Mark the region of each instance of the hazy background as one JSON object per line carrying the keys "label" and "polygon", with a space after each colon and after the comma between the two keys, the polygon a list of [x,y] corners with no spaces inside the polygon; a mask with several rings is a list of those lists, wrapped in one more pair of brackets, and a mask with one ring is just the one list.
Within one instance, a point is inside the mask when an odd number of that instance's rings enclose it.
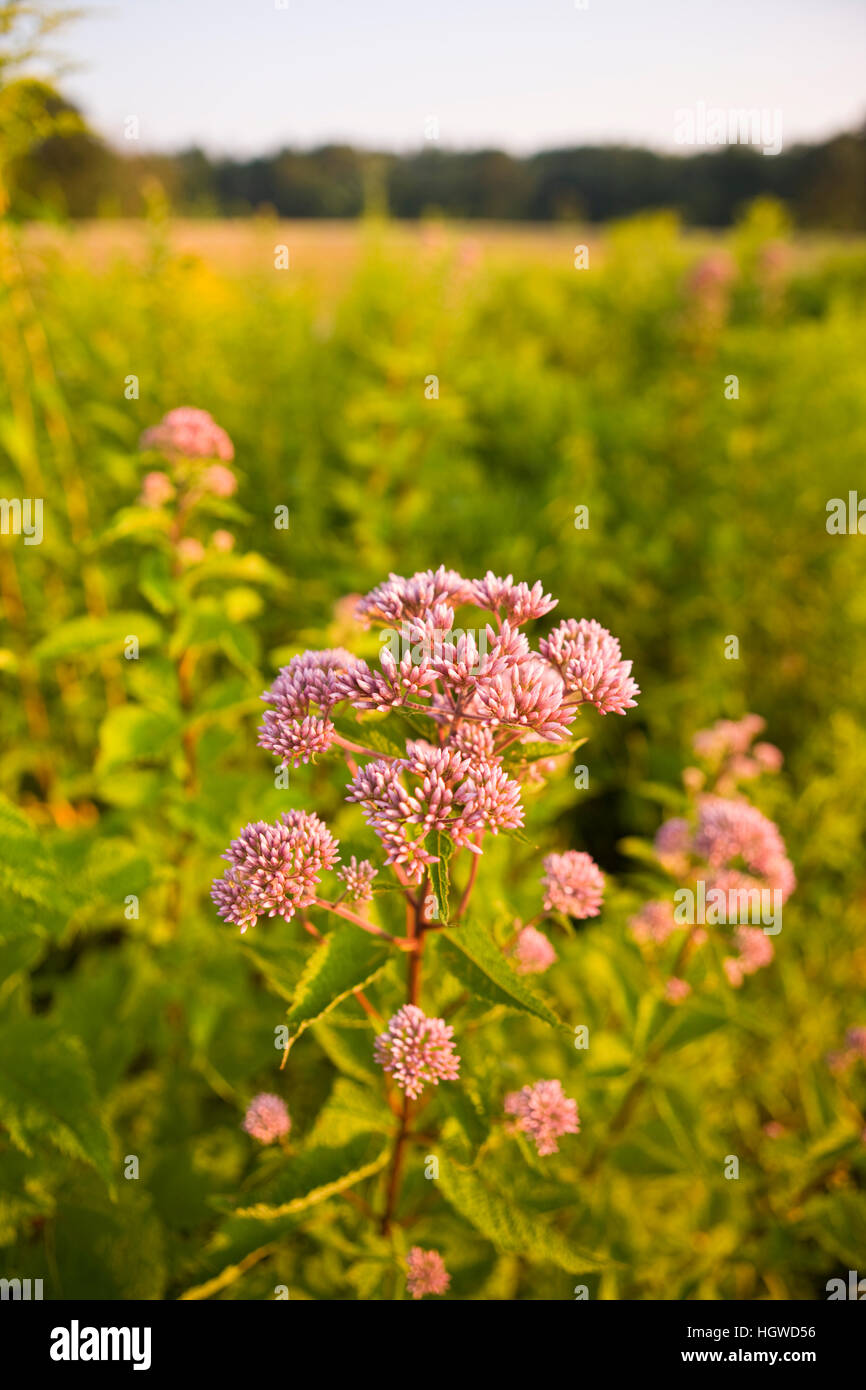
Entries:
{"label": "hazy background", "polygon": [[782,108],[787,142],[822,139],[860,123],[866,114],[866,7],[857,0],[734,0],[722,6],[712,0],[591,0],[583,11],[570,0],[443,0],[427,5],[395,0],[289,0],[282,10],[271,0],[123,0],[100,5],[63,45],[82,66],[67,88],[100,132],[116,141],[130,112],[139,114],[145,147],[164,151],[199,143],[210,151],[249,155],[285,145],[332,141],[406,150],[423,142],[425,118],[438,115],[443,144],[464,147],[496,145],[521,153],[544,147],[614,141],[672,148],[674,111],[702,100],[710,105]]}

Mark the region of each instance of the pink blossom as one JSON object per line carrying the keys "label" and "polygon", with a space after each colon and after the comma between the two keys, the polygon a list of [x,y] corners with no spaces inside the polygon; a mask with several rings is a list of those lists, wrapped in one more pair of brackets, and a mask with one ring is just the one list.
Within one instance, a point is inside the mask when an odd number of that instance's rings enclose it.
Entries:
{"label": "pink blossom", "polygon": [[784,760],[784,756],[779,748],[769,742],[761,742],[754,745],[752,752],[753,756],[763,771],[778,772],[782,767]]}
{"label": "pink blossom", "polygon": [[235,474],[223,464],[214,464],[207,468],[202,479],[202,486],[206,491],[219,498],[227,498],[233,495],[237,489],[238,484]]}
{"label": "pink blossom", "polygon": [[275,825],[260,821],[247,825],[222,856],[230,865],[223,877],[213,883],[211,895],[220,915],[226,920],[240,926],[242,934],[261,917],[279,915],[289,921],[298,909],[312,905],[322,873],[334,867],[338,845],[322,821],[315,814],[292,810],[282,814]]}
{"label": "pink blossom", "polygon": [[671,977],[666,981],[665,992],[666,1001],[672,1004],[676,1004],[682,1002],[691,993],[692,989],[691,985],[684,979],[676,977]]}
{"label": "pink blossom", "polygon": [[413,1299],[420,1299],[426,1294],[442,1295],[448,1290],[450,1283],[450,1276],[446,1270],[442,1257],[436,1250],[425,1250],[415,1245],[410,1249],[407,1259],[407,1288]]}
{"label": "pink blossom", "polygon": [[489,570],[484,579],[471,581],[469,601],[481,608],[499,614],[500,609],[504,609],[506,619],[515,626],[544,616],[556,606],[558,601],[544,593],[542,584],[538,580],[531,588],[525,583],[514,584],[513,576],[509,575],[504,579],[498,578]]}
{"label": "pink blossom", "polygon": [[186,567],[199,563],[205,558],[205,549],[201,541],[192,537],[184,537],[178,543],[176,549],[177,556],[181,564]]}
{"label": "pink blossom", "polygon": [[290,1116],[284,1101],[274,1093],[258,1093],[248,1105],[242,1128],[264,1146],[289,1133],[291,1126]]}
{"label": "pink blossom", "polygon": [[347,650],[336,648],[319,651],[307,651],[293,658],[279,673],[271,688],[261,698],[275,707],[265,713],[259,733],[259,745],[275,754],[282,761],[295,765],[329,749],[337,732],[328,716],[334,705],[344,698],[339,689],[339,682],[346,672],[360,663]]}
{"label": "pink blossom", "polygon": [[565,703],[565,689],[561,678],[554,668],[539,657],[530,655],[498,674],[489,676],[484,668],[477,684],[471,710],[480,715],[485,722],[495,725],[521,726],[531,730],[543,738],[559,742],[569,736],[568,726],[576,717],[576,710]]}
{"label": "pink blossom", "polygon": [[374,866],[367,860],[358,862],[353,855],[348,863],[341,866],[337,871],[337,876],[345,883],[347,896],[353,901],[368,901],[373,898],[372,884],[377,872]]}
{"label": "pink blossom", "polygon": [[366,628],[376,619],[394,626],[406,618],[423,616],[439,602],[465,602],[469,591],[469,583],[454,571],[441,566],[436,570],[419,571],[408,579],[392,572],[387,580],[362,598],[357,604],[356,616]]}
{"label": "pink blossom", "polygon": [[428,1018],[418,1006],[409,1004],[403,1007],[389,1020],[387,1030],[376,1038],[374,1045],[375,1061],[389,1073],[409,1099],[417,1098],[427,1084],[438,1085],[441,1080],[456,1080],[459,1074],[460,1059],[455,1050],[452,1027],[439,1018]]}
{"label": "pink blossom", "polygon": [[547,937],[541,932],[530,926],[520,929],[512,953],[518,974],[536,974],[544,972],[558,959],[557,954]]}
{"label": "pink blossom", "polygon": [[677,928],[672,904],[667,901],[651,901],[644,904],[636,916],[630,918],[629,925],[636,941],[643,944],[648,943],[663,944]]}
{"label": "pink blossom", "polygon": [[774,957],[774,947],[772,941],[761,928],[746,926],[737,927],[734,934],[739,953],[736,957],[726,957],[722,963],[727,977],[733,987],[739,988],[745,977],[768,965]]}
{"label": "pink blossom", "polygon": [[516,1128],[526,1134],[535,1142],[539,1155],[544,1156],[558,1152],[557,1138],[565,1134],[579,1133],[580,1124],[576,1102],[565,1096],[560,1080],[544,1080],[525,1086],[519,1091],[507,1094],[505,1102],[506,1114],[517,1116]]}
{"label": "pink blossom", "polygon": [[560,671],[567,691],[582,703],[593,703],[602,715],[613,712],[620,714],[635,706],[639,688],[631,676],[631,661],[623,661],[619,641],[596,621],[570,619],[560,624],[539,646],[542,655]]}
{"label": "pink blossom", "polygon": [[663,867],[676,876],[682,876],[688,867],[692,842],[691,829],[687,820],[680,818],[672,818],[662,824],[656,834],[654,844],[659,860]]}
{"label": "pink blossom", "polygon": [[228,553],[233,549],[235,542],[235,538],[231,533],[224,529],[217,529],[212,536],[212,543],[215,549],[223,553]]}
{"label": "pink blossom", "polygon": [[720,249],[708,252],[692,269],[689,275],[687,285],[692,295],[700,301],[715,302],[718,297],[724,295],[737,275],[737,264],[727,250]]}
{"label": "pink blossom", "polygon": [[557,910],[579,919],[597,916],[601,906],[605,884],[604,875],[588,853],[569,850],[563,853],[552,853],[543,860],[545,875],[542,880],[545,910]]}
{"label": "pink blossom", "polygon": [[229,461],[234,458],[234,448],[228,434],[216,424],[208,412],[190,407],[181,407],[168,412],[158,424],[144,431],[139,446],[144,450],[152,449],[163,453],[166,457],[211,458]]}
{"label": "pink blossom", "polygon": [[776,825],[747,802],[706,795],[699,802],[699,819],[694,841],[694,850],[711,868],[719,870],[736,867],[735,861],[741,861],[749,873],[755,875],[764,885],[778,890],[785,902],[797,884],[793,868],[787,857],[783,840]]}
{"label": "pink blossom", "polygon": [[168,476],[162,471],[151,471],[146,474],[143,480],[140,501],[142,505],[152,508],[158,508],[175,497],[175,488]]}

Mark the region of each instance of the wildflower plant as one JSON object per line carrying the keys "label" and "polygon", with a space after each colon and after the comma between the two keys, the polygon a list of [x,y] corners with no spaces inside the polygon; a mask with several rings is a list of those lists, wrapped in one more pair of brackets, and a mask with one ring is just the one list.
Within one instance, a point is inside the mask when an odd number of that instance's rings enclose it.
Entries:
{"label": "wildflower plant", "polygon": [[[211,887],[216,911],[252,942],[274,917],[298,926],[319,943],[292,995],[281,1066],[291,1094],[291,1049],[307,1027],[321,1021],[350,997],[362,1007],[373,1029],[362,1063],[379,1068],[391,1116],[373,1162],[380,1188],[363,1197],[381,1235],[389,1238],[408,1214],[402,1188],[404,1167],[424,1131],[420,1116],[434,1093],[456,1091],[449,1107],[465,1143],[442,1157],[444,1191],[459,1212],[467,1201],[462,1185],[478,1182],[477,1169],[464,1166],[482,1125],[489,1145],[518,1133],[531,1141],[539,1158],[547,1158],[578,1131],[577,1105],[558,1080],[522,1075],[515,1090],[499,1084],[481,1098],[482,1077],[473,1073],[474,1034],[489,1013],[508,1008],[561,1030],[565,1026],[525,977],[556,968],[557,952],[539,926],[546,918],[585,921],[599,916],[606,878],[587,852],[568,849],[539,857],[536,870],[536,916],[507,941],[499,940],[484,901],[475,897],[480,864],[492,843],[512,835],[526,844],[524,791],[536,789],[581,742],[575,728],[583,707],[623,715],[640,692],[616,639],[595,621],[567,619],[533,645],[526,628],[545,619],[557,604],[541,587],[488,574],[472,581],[442,566],[406,578],[393,574],[354,605],[359,628],[382,624],[379,662],[370,663],[343,647],[304,651],[287,662],[267,691],[258,742],[284,766],[297,767],[336,754],[346,766],[345,800],[355,821],[353,845],[365,835],[366,857],[341,860],[337,838],[314,810],[290,809],[274,823],[254,821],[241,829],[223,856],[229,866]],[[445,1292],[450,1282],[439,1251],[413,1248],[408,1257],[408,1290],[412,1297]],[[270,1094],[254,1101],[244,1126],[265,1144],[276,1128]],[[395,655],[389,639],[399,629],[408,650]],[[474,627],[457,627],[458,614],[474,613]],[[367,994],[372,983],[381,997],[380,1008]],[[368,1170],[348,1177],[354,1190]],[[274,1210],[259,1193],[258,1210]]]}

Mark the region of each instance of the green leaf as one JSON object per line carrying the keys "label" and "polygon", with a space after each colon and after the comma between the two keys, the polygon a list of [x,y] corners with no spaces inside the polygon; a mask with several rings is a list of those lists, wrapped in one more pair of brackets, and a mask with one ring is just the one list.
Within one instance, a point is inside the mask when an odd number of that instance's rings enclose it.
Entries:
{"label": "green leaf", "polygon": [[292,1156],[281,1168],[279,1172],[239,1199],[234,1209],[234,1216],[258,1221],[280,1219],[302,1212],[380,1171],[387,1163],[390,1153],[390,1144],[383,1134],[374,1136],[368,1132],[357,1135],[342,1146],[315,1147]]}
{"label": "green leaf", "polygon": [[316,948],[299,982],[292,1006],[288,1013],[289,1038],[286,1050],[293,1046],[297,1039],[311,1024],[331,1011],[356,989],[362,989],[378,976],[389,959],[389,950],[380,940],[348,924],[342,924]]}
{"label": "green leaf", "polygon": [[437,862],[429,864],[431,886],[437,901],[437,920],[447,925],[449,918],[449,901],[450,885],[449,862],[454,852],[454,845],[448,835],[441,831],[436,830],[429,833],[426,838],[426,846],[429,852],[437,857]]}
{"label": "green leaf", "polygon": [[517,766],[559,756],[576,751],[588,741],[588,736],[560,742],[535,741],[528,743],[518,743],[505,751],[504,758],[506,766]]}
{"label": "green leaf", "polygon": [[169,712],[148,710],[138,705],[127,704],[118,706],[110,710],[103,721],[99,733],[100,750],[96,767],[97,773],[103,775],[140,758],[164,760],[180,728],[180,719]]}
{"label": "green leaf", "polygon": [[112,1179],[112,1164],[108,1133],[99,1111],[92,1071],[83,1045],[78,1038],[66,1035],[43,1019],[19,1019],[0,1029],[0,1118],[13,1144],[31,1157],[46,1145],[92,1166],[108,1184]]}
{"label": "green leaf", "polygon": [[267,985],[272,991],[288,1001],[293,1000],[305,968],[309,962],[311,952],[295,942],[275,945],[268,939],[260,938],[252,941],[247,937],[238,938],[239,948],[263,977]]}
{"label": "green leaf", "polygon": [[128,637],[135,636],[141,648],[157,643],[161,637],[161,627],[151,615],[137,612],[122,612],[99,617],[81,617],[62,624],[52,630],[32,651],[36,660],[53,661],[86,654],[96,657],[111,655],[119,658],[123,655],[124,645]]}
{"label": "green leaf", "polygon": [[473,995],[534,1016],[553,1027],[565,1029],[566,1025],[546,1003],[514,973],[501,951],[489,935],[473,921],[467,921],[458,928],[453,928],[438,935],[441,954],[447,968]]}
{"label": "green leaf", "polygon": [[387,754],[392,757],[406,757],[405,743],[402,743],[384,727],[385,722],[361,721],[343,717],[335,718],[331,718],[338,733],[347,740],[368,748],[375,752]]}
{"label": "green leaf", "polygon": [[440,1162],[439,1187],[448,1203],[503,1254],[519,1254],[541,1263],[551,1263],[573,1274],[597,1272],[613,1262],[603,1256],[580,1248],[539,1218],[538,1213],[525,1211],[509,1196],[505,1196],[486,1184],[474,1171],[461,1167],[447,1158]]}
{"label": "green leaf", "polygon": [[170,565],[168,557],[161,552],[147,552],[142,562],[139,583],[140,592],[160,614],[165,615],[173,611],[175,604],[175,597]]}
{"label": "green leaf", "polygon": [[337,1077],[327,1101],[318,1114],[306,1142],[313,1148],[322,1145],[331,1147],[346,1143],[360,1134],[391,1133],[395,1124],[394,1116],[379,1092],[344,1077]]}

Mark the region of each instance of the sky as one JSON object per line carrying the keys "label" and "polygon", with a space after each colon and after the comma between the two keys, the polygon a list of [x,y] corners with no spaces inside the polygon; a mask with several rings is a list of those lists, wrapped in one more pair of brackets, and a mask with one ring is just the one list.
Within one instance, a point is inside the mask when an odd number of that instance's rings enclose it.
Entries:
{"label": "sky", "polygon": [[122,148],[127,117],[138,117],[140,150],[173,150],[198,144],[212,153],[248,156],[288,145],[305,146],[337,140],[371,148],[416,149],[438,131],[438,144],[448,148],[500,147],[518,153],[564,145],[619,142],[675,149],[676,113],[703,103],[709,108],[750,108],[781,113],[785,147],[860,126],[866,118],[866,0],[363,0],[92,0],[87,17],[64,33],[61,50],[75,65],[61,85],[103,135]]}

